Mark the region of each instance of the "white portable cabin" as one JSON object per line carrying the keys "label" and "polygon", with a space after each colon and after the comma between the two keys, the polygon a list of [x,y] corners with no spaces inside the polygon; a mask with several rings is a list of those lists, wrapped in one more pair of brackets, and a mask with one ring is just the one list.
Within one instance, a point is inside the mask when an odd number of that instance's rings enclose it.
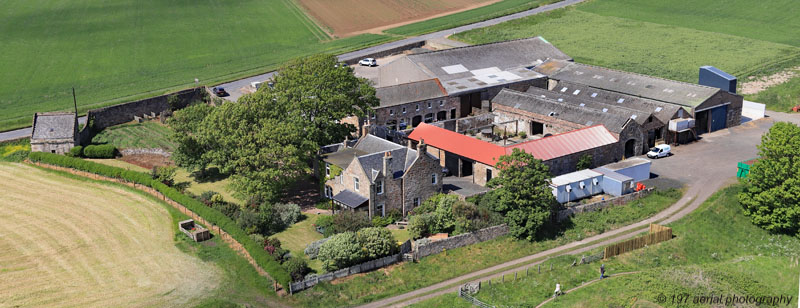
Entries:
{"label": "white portable cabin", "polygon": [[554,195],[558,202],[563,203],[571,202],[577,200],[599,194],[603,192],[601,185],[603,180],[603,174],[589,169],[585,169],[552,178],[550,186]]}
{"label": "white portable cabin", "polygon": [[638,157],[634,157],[619,162],[601,166],[601,167],[615,172],[632,178],[636,182],[644,181],[650,178],[650,173],[651,161],[647,159]]}

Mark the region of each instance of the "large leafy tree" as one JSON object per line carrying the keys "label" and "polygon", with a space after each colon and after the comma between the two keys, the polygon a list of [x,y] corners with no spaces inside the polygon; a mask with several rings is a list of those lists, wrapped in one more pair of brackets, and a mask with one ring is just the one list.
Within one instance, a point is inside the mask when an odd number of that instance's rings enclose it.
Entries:
{"label": "large leafy tree", "polygon": [[203,119],[213,110],[213,107],[203,103],[196,103],[176,112],[168,120],[168,124],[174,131],[172,138],[176,143],[177,147],[172,156],[176,164],[191,170],[200,170],[202,174],[208,165],[208,159],[202,156],[207,150],[205,142],[202,141],[203,136],[199,134]]}
{"label": "large leafy tree", "polygon": [[556,202],[547,184],[550,177],[549,168],[532,155],[514,148],[511,154],[502,156],[498,160],[495,167],[500,171],[498,176],[489,181],[486,186],[497,189],[491,193],[496,200],[493,204],[493,210],[503,214],[508,225],[510,234],[520,239],[534,240],[541,227],[547,222],[555,208]]}
{"label": "large leafy tree", "polygon": [[758,146],[760,159],[753,165],[748,176],[748,183],[746,189],[738,195],[740,203],[743,205],[745,214],[751,217],[753,223],[772,232],[794,234],[800,237],[800,127],[794,124],[785,122],[777,122],[767,133],[762,136],[762,143]]}
{"label": "large leafy tree", "polygon": [[336,58],[330,55],[318,55],[292,61],[277,72],[273,87],[264,87],[254,93],[244,96],[236,103],[228,103],[208,111],[198,108],[176,112],[177,140],[180,145],[176,153],[182,165],[199,168],[212,164],[218,166],[223,173],[232,175],[234,190],[247,197],[267,201],[275,200],[285,188],[310,171],[308,163],[322,145],[340,141],[356,129],[353,125],[340,122],[343,118],[354,115],[362,116],[378,103],[374,90],[366,79],[355,77],[351,68],[338,64]]}

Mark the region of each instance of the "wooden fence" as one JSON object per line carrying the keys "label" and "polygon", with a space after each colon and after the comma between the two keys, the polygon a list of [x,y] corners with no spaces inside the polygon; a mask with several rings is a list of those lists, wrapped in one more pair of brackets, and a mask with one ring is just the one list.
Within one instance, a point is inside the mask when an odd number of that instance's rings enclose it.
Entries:
{"label": "wooden fence", "polygon": [[604,258],[609,258],[618,255],[650,245],[656,244],[668,240],[673,236],[671,228],[654,224],[650,224],[649,230],[649,234],[622,242],[608,246],[604,250]]}

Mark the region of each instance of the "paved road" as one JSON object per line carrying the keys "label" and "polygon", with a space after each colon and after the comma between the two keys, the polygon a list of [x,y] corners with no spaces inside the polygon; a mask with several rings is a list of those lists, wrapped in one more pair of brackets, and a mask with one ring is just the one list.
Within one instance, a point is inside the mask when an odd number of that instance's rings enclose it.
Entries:
{"label": "paved road", "polygon": [[[17,139],[29,137],[31,136],[31,127],[21,129],[3,132],[0,132],[0,141],[14,140]],[[88,117],[84,116],[79,118],[79,124],[85,124]]]}
{"label": "paved road", "polygon": [[[586,0],[565,0],[560,2],[539,7],[529,10],[488,20],[459,27],[395,41],[339,55],[338,57],[341,61],[362,58],[375,53],[409,44],[425,41],[431,39],[444,38],[450,35],[476,29],[494,25],[507,21],[513,20],[564,7],[585,1]],[[262,82],[270,78],[275,72],[270,72],[218,85],[225,88],[230,95],[224,98],[233,101],[235,101],[244,94],[239,91],[242,87],[249,86],[251,82],[257,81]]]}
{"label": "paved road", "polygon": [[[363,305],[358,307],[402,307],[444,294],[458,291],[458,286],[450,287],[454,284],[483,281],[509,275],[544,262],[543,260],[523,265],[534,260],[569,254],[576,255],[636,236],[640,233],[647,231],[648,224],[656,222],[666,224],[680,219],[699,207],[709,196],[721,188],[735,181],[736,163],[757,156],[755,145],[759,143],[761,135],[771,127],[775,121],[788,121],[800,124],[800,114],[791,114],[767,112],[768,118],[745,123],[739,126],[703,135],[702,139],[692,144],[673,147],[674,156],[653,161],[651,172],[659,176],[677,180],[688,186],[686,193],[677,203],[648,219],[614,230],[485,269],[460,276],[434,285],[382,300]],[[500,273],[488,275],[506,268],[511,268]],[[584,247],[580,247],[596,241],[601,241]]]}

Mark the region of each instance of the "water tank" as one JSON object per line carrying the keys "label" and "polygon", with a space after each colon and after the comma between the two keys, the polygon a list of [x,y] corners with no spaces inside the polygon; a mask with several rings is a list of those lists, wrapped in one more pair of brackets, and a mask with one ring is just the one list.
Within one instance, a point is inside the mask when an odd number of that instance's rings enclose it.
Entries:
{"label": "water tank", "polygon": [[699,84],[701,85],[718,88],[732,93],[736,93],[737,78],[727,73],[712,66],[701,66],[699,72]]}

